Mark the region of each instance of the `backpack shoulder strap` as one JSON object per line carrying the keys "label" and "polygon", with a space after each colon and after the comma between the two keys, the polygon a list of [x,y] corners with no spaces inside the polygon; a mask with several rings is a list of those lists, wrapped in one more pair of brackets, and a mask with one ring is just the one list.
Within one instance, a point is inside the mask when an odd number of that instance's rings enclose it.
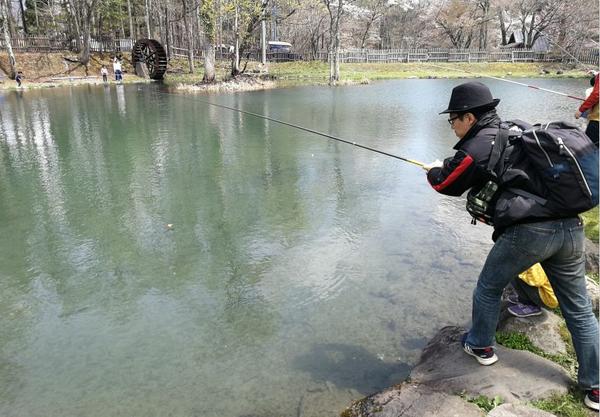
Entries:
{"label": "backpack shoulder strap", "polygon": [[[490,172],[497,178],[498,177],[498,173],[503,171],[503,167],[504,163],[502,156],[506,147],[508,142],[509,134],[508,130],[503,128],[499,128],[495,137],[488,162],[487,169]],[[497,169],[499,164],[502,166]]]}

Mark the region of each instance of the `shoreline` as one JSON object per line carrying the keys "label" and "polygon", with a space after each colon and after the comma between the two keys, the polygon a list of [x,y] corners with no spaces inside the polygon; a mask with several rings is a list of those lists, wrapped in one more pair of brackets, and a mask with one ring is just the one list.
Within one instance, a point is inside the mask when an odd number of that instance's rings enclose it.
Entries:
{"label": "shoreline", "polygon": [[[157,81],[136,76],[130,62],[125,58],[123,62],[124,76],[123,84],[142,84],[159,82],[170,88],[191,92],[214,93],[227,93],[302,86],[328,86],[329,67],[326,62],[314,61],[300,61],[281,63],[270,63],[264,66],[256,62],[249,62],[246,72],[235,78],[229,77],[229,64],[224,61],[218,61],[216,68],[217,82],[209,84],[202,84],[202,63],[198,62],[197,68],[192,75],[187,70],[187,63],[181,59],[171,60],[164,80]],[[464,79],[494,77],[518,80],[523,78],[538,79],[585,79],[589,77],[586,73],[587,69],[563,65],[559,63],[513,63],[493,62],[468,64],[447,62],[437,63],[343,63],[340,68],[340,80],[334,86],[365,85],[382,80],[415,79]],[[22,87],[17,87],[14,80],[0,77],[0,91],[23,91],[33,89],[88,85],[104,85],[100,73],[100,67],[108,64],[109,56],[105,54],[93,55],[87,70],[82,64],[65,68],[63,53],[56,53],[41,57],[40,54],[25,53],[17,55],[17,61],[25,76]],[[0,57],[0,69],[6,69],[5,57]],[[118,84],[112,79],[106,85]],[[108,78],[113,78],[112,72]]]}

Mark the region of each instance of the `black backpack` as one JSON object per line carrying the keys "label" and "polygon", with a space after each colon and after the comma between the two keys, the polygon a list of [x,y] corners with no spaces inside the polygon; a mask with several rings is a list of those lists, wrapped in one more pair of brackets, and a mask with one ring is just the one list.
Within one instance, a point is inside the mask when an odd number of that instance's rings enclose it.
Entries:
{"label": "black backpack", "polygon": [[[585,133],[572,124],[564,122],[531,125],[518,120],[503,123],[497,133],[492,148],[487,168],[493,178],[482,189],[470,192],[467,198],[467,209],[474,219],[498,226],[505,226],[525,218],[556,218],[573,216],[586,211],[598,205],[599,183],[599,167],[598,150]],[[502,200],[502,204],[497,204],[498,200]]]}

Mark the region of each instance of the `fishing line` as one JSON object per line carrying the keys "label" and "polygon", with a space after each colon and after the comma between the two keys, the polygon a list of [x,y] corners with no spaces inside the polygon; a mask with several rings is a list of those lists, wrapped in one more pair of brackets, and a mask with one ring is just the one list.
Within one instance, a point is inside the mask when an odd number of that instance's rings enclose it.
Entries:
{"label": "fishing line", "polygon": [[[284,125],[331,139],[341,142],[367,150],[394,158],[416,165],[423,168],[425,164],[415,160],[396,155],[363,145],[353,141],[347,140],[328,134],[324,133],[308,128],[288,122],[282,121],[274,118],[240,109],[199,99],[195,99],[194,101],[225,109],[260,118]],[[166,93],[167,94],[181,96],[180,94]]]}
{"label": "fishing line", "polygon": [[442,66],[425,62],[422,62],[422,64],[431,66],[447,70],[452,70],[466,73],[480,77],[489,78],[505,82],[519,85],[534,89],[556,94],[581,101],[585,101],[585,99],[580,97],[570,95],[560,92],[544,88],[538,86],[530,85],[523,83],[498,77],[480,74],[466,70]]}

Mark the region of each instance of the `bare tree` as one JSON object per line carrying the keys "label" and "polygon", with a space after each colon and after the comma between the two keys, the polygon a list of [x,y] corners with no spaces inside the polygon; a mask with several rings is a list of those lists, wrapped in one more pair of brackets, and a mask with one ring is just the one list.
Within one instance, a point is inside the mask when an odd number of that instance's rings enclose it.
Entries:
{"label": "bare tree", "polygon": [[4,42],[8,53],[9,59],[10,73],[8,74],[11,79],[13,79],[16,77],[17,69],[17,65],[14,53],[13,52],[11,38],[9,31],[8,23],[9,19],[9,14],[7,4],[7,0],[0,0],[0,23],[2,27],[2,31]]}
{"label": "bare tree", "polygon": [[468,0],[451,0],[440,12],[435,21],[437,25],[441,28],[448,38],[453,46],[460,49],[470,47],[473,40],[476,23],[476,8]]}
{"label": "bare tree", "polygon": [[215,52],[216,30],[217,17],[216,4],[215,0],[203,0],[199,10],[199,17],[204,29],[204,33],[205,37],[204,42],[204,68],[203,83],[210,83],[214,82],[216,78],[215,73]]}
{"label": "bare tree", "polygon": [[363,8],[364,12],[360,14],[359,18],[363,25],[360,38],[360,49],[364,48],[370,31],[375,23],[384,16],[386,12],[391,6],[388,0],[363,0],[357,3],[359,7]]}
{"label": "bare tree", "polygon": [[330,22],[329,21],[330,31],[329,29],[330,37],[328,52],[328,58],[330,70],[329,81],[329,85],[334,85],[339,81],[340,75],[339,59],[340,37],[340,25],[343,12],[343,0],[323,0],[329,14]]}

